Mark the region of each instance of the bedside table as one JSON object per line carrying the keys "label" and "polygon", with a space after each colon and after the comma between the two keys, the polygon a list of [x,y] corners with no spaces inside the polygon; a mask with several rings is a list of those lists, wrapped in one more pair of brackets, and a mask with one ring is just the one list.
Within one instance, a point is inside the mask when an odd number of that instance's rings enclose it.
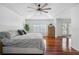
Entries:
{"label": "bedside table", "polygon": [[1,41],[0,42],[0,55],[2,55],[3,49],[2,50],[3,46],[2,48],[3,45]]}

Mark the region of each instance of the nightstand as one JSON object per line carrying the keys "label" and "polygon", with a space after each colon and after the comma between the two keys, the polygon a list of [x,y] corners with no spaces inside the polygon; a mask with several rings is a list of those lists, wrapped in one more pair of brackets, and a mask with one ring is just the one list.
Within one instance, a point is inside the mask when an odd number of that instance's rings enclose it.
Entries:
{"label": "nightstand", "polygon": [[2,55],[3,49],[2,50],[3,46],[2,48],[3,45],[1,41],[0,42],[0,55]]}

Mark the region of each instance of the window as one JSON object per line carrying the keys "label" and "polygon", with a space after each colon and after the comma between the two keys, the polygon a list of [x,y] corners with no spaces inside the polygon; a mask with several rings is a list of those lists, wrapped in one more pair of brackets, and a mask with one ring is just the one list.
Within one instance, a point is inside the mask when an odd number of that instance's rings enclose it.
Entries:
{"label": "window", "polygon": [[46,20],[42,19],[40,20],[27,20],[26,22],[29,24],[30,28],[30,32],[33,32],[40,33],[44,36],[46,36],[48,32],[48,26],[51,22],[52,23],[54,22],[52,20],[48,20],[44,19]]}

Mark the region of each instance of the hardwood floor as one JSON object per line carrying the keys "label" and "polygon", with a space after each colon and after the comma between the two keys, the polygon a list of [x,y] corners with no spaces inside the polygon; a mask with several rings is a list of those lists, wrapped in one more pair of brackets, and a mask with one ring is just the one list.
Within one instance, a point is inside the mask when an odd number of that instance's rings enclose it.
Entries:
{"label": "hardwood floor", "polygon": [[62,39],[61,38],[57,38],[55,39],[51,37],[45,37],[47,45],[46,52],[45,50],[45,55],[79,55],[79,54],[78,50],[77,52],[73,47],[70,52],[68,48],[67,51],[63,51],[62,48]]}

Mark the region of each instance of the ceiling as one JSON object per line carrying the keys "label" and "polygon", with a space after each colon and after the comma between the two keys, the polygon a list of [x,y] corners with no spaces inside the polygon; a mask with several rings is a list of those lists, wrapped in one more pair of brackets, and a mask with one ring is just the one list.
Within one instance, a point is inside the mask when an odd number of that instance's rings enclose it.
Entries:
{"label": "ceiling", "polygon": [[[27,7],[31,6],[29,7],[35,7],[34,3],[0,3],[0,5],[2,5],[7,8],[11,10],[21,16],[25,17],[31,15],[35,15],[33,14],[40,13],[35,10],[27,8]],[[77,5],[77,3],[48,3],[48,6],[46,6],[52,8],[52,10],[49,10],[49,11],[48,15],[55,16],[60,15],[62,13],[60,12],[65,12],[67,10]],[[43,6],[43,3],[42,4]],[[42,13],[41,12],[41,14],[42,14]],[[44,14],[45,14],[45,13],[44,12]]]}

